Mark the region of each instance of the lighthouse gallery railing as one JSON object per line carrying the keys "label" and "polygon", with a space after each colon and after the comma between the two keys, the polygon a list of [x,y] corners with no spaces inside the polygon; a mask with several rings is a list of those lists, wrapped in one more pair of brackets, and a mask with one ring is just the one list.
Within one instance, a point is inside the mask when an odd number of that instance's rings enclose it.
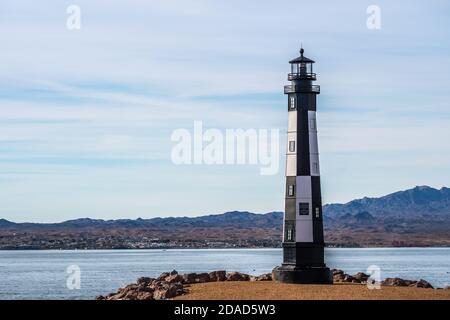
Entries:
{"label": "lighthouse gallery railing", "polygon": [[309,92],[316,93],[320,93],[320,86],[318,85],[303,86],[295,85],[287,85],[285,86],[284,87],[284,92],[285,94],[292,93],[300,92],[304,92],[308,93]]}

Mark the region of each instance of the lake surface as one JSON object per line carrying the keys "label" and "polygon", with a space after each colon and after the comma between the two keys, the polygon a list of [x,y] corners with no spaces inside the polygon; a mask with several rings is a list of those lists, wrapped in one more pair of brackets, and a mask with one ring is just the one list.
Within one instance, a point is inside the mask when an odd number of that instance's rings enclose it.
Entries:
{"label": "lake surface", "polygon": [[[181,273],[190,272],[204,272],[216,270],[238,271],[250,274],[260,274],[270,272],[273,267],[280,264],[282,257],[282,249],[173,249],[171,250],[114,250],[8,251],[0,251],[0,299],[94,299],[96,295],[106,294],[135,281],[140,276],[157,276],[162,272],[175,269]],[[339,248],[328,248],[326,252],[326,262],[329,267],[342,269],[350,275],[360,271],[365,272],[370,265],[378,265],[381,270],[381,278],[394,277],[416,280],[421,278],[438,287],[450,286],[450,248]],[[70,265],[77,265],[81,270],[80,289],[67,289],[67,280],[70,275],[66,271]]]}

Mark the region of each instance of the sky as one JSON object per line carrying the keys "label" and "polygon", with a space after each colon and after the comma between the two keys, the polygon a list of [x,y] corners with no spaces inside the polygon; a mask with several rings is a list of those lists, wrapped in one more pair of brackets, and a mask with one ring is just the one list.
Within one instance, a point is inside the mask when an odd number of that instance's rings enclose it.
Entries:
{"label": "sky", "polygon": [[[106,219],[170,216],[194,216],[240,210],[260,213],[283,210],[285,150],[287,123],[287,99],[283,92],[290,60],[297,57],[301,43],[308,57],[314,59],[321,92],[318,98],[318,122],[323,203],[342,203],[365,196],[374,197],[420,185],[439,188],[450,184],[450,5],[447,1],[250,1],[187,0],[179,1],[94,0],[50,1],[2,0],[0,6],[0,217],[13,221],[54,222],[83,217]],[[173,131],[181,128],[193,132],[194,121],[202,121],[204,129],[275,129],[280,131],[279,171],[273,175],[261,175],[259,165],[175,165],[171,158]],[[380,29],[368,29],[369,5],[377,5],[380,10]],[[71,4],[80,8],[80,29],[69,29],[66,22],[74,13],[66,11]]]}

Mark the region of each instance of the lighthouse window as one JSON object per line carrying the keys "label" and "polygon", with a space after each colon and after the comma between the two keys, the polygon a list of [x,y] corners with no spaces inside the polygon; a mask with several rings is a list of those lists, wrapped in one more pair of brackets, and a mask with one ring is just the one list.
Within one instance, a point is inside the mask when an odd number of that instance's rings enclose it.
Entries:
{"label": "lighthouse window", "polygon": [[289,152],[295,152],[295,141],[290,141],[289,144]]}
{"label": "lighthouse window", "polygon": [[293,239],[293,234],[292,229],[288,229],[287,232],[287,241],[292,241]]}
{"label": "lighthouse window", "polygon": [[295,186],[293,185],[289,185],[288,188],[288,196],[294,196],[295,194]]}
{"label": "lighthouse window", "polygon": [[299,203],[299,215],[309,215],[309,203]]}
{"label": "lighthouse window", "polygon": [[316,218],[319,218],[320,215],[320,211],[319,207],[316,207],[315,210],[315,214]]}
{"label": "lighthouse window", "polygon": [[289,104],[290,109],[295,109],[295,97],[290,97],[290,106]]}
{"label": "lighthouse window", "polygon": [[311,129],[315,130],[316,128],[316,123],[315,119],[311,119],[310,122],[310,129]]}

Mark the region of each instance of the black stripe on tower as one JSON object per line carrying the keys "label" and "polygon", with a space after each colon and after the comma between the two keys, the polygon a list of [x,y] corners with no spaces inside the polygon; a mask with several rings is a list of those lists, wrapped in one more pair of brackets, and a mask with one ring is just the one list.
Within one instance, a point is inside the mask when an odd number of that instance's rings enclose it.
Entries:
{"label": "black stripe on tower", "polygon": [[322,206],[321,195],[320,176],[311,176],[312,198],[312,205],[313,227],[313,243],[324,243],[323,232],[323,227]]}
{"label": "black stripe on tower", "polygon": [[297,108],[297,142],[298,146],[297,151],[297,176],[310,176],[310,166],[309,143],[308,120],[308,109],[306,105],[305,107]]}
{"label": "black stripe on tower", "polygon": [[[284,242],[295,242],[295,231],[296,209],[296,195],[297,189],[296,182],[296,178],[297,177],[293,176],[286,177],[285,202],[285,207],[284,224],[285,222],[284,230],[285,234],[284,235]],[[291,239],[288,239],[288,232],[287,234],[288,229],[292,229]]]}
{"label": "black stripe on tower", "polygon": [[[286,177],[286,186],[285,207],[285,220],[291,220],[295,221],[296,219],[296,192],[297,194],[296,177],[294,176],[290,176]],[[292,190],[289,189],[292,188]]]}
{"label": "black stripe on tower", "polygon": [[311,111],[316,111],[316,96],[318,96],[314,93],[299,93],[301,94],[297,94],[297,99],[298,103],[297,103],[300,108],[306,108]]}

